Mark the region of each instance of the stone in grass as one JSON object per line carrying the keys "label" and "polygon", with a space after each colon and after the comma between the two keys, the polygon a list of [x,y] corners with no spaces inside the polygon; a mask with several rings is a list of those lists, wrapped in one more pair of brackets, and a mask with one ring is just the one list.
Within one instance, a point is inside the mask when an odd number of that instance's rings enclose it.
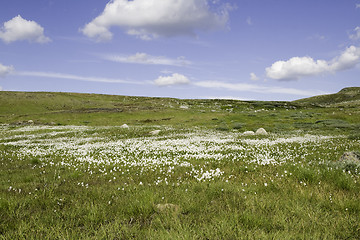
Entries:
{"label": "stone in grass", "polygon": [[189,109],[189,106],[183,105],[179,107],[181,108],[179,109]]}
{"label": "stone in grass", "polygon": [[180,206],[175,204],[167,203],[163,204],[158,204],[154,207],[156,212],[161,213],[171,213],[175,215],[179,214],[180,212]]}
{"label": "stone in grass", "polygon": [[268,135],[267,131],[263,128],[259,128],[256,132],[255,134],[258,135]]}
{"label": "stone in grass", "polygon": [[245,136],[252,136],[256,134],[252,131],[247,131],[242,134]]}
{"label": "stone in grass", "polygon": [[151,135],[158,135],[159,134],[161,130],[154,130],[148,133]]}
{"label": "stone in grass", "polygon": [[351,162],[355,163],[360,164],[360,153],[358,152],[346,152],[340,157],[339,161],[342,162]]}
{"label": "stone in grass", "polygon": [[130,127],[126,124],[124,124],[119,127],[121,128],[128,129]]}

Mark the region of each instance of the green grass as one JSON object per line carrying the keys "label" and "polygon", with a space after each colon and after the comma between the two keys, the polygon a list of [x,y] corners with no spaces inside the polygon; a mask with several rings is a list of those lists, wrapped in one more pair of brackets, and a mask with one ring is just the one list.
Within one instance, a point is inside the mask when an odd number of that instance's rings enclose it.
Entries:
{"label": "green grass", "polygon": [[[39,92],[35,93],[13,92],[0,92],[0,124],[10,124],[15,126],[30,125],[29,120],[33,121],[35,125],[76,125],[99,126],[119,126],[123,124],[142,126],[147,125],[162,125],[182,127],[203,127],[228,131],[236,130],[241,131],[256,131],[260,126],[272,132],[278,132],[299,130],[307,132],[326,132],[349,134],[359,129],[360,113],[358,108],[346,108],[330,105],[323,107],[317,104],[313,104],[308,100],[301,100],[293,102],[267,102],[224,100],[185,100],[166,98],[156,98],[67,93],[51,93]],[[181,106],[188,106],[188,109],[182,109]]]}
{"label": "green grass", "polygon": [[343,89],[337,93],[333,94],[323,95],[302,99],[295,101],[295,103],[308,105],[309,104],[323,106],[331,106],[347,108],[349,107],[353,108],[354,107],[358,107],[360,103],[360,87],[349,87]]}
{"label": "green grass", "polygon": [[[101,138],[100,142],[138,140],[162,143],[163,140],[181,140],[185,130],[170,129],[154,139],[146,134],[151,128],[135,128],[126,135],[126,130],[111,128],[88,128],[65,132],[62,128],[57,130],[35,129],[29,132],[17,132],[23,128],[4,128],[2,134],[8,139],[0,144],[1,171],[0,176],[0,234],[3,239],[31,238],[36,239],[58,238],[73,239],[243,239],[251,238],[262,239],[280,238],[319,239],[327,238],[358,239],[360,235],[359,221],[360,209],[358,193],[360,189],[358,172],[347,173],[347,168],[332,164],[331,160],[339,158],[336,148],[342,151],[360,148],[359,143],[342,137],[316,144],[280,143],[273,148],[266,145],[259,145],[258,149],[268,150],[274,158],[281,159],[281,151],[292,156],[292,160],[279,165],[260,165],[248,162],[247,158],[252,156],[253,152],[243,152],[249,155],[234,161],[231,154],[235,154],[229,144],[241,145],[253,148],[237,141],[246,139],[258,141],[267,140],[273,141],[282,136],[238,138],[235,133],[234,143],[217,143],[224,148],[216,153],[226,154],[221,161],[209,159],[190,158],[190,163],[197,169],[203,168],[210,169],[220,168],[224,174],[209,181],[197,181],[192,175],[191,167],[175,167],[169,174],[167,164],[153,168],[141,167],[128,167],[120,163],[96,164],[79,163],[70,152],[64,155],[52,151],[44,155],[29,152],[33,149],[47,149],[39,140],[54,141],[66,138],[73,139],[86,138],[95,136]],[[179,213],[157,211],[155,205],[172,202],[180,207]],[[179,150],[168,153],[158,150],[152,153],[159,158],[184,153]],[[101,151],[107,147],[98,147],[87,154],[99,160],[102,156]],[[124,155],[132,159],[132,152],[122,151]],[[21,139],[28,139],[29,143],[22,146]],[[297,156],[297,152],[306,153],[307,157]],[[147,157],[146,152],[136,156]],[[155,185],[158,179],[163,180]],[[59,135],[51,135],[52,131]],[[219,137],[227,134],[220,133]]]}
{"label": "green grass", "polygon": [[[0,92],[0,138],[0,239],[360,239],[360,168],[358,163],[338,162],[340,156],[347,151],[360,151],[358,132],[359,112],[357,108],[323,107],[311,104],[284,102],[248,102],[228,100],[188,100],[97,95],[88,94]],[[263,126],[271,134],[266,136],[241,136],[242,131],[255,130]],[[179,211],[159,211],[156,206],[168,203],[179,206]],[[162,130],[156,137],[148,133],[157,129]],[[129,129],[119,128],[124,123],[130,125]],[[179,108],[184,105],[190,108]]]}

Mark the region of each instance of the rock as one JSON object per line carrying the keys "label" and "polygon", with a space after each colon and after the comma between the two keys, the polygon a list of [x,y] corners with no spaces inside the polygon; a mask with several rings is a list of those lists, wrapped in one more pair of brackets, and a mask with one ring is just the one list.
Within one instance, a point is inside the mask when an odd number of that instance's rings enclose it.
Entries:
{"label": "rock", "polygon": [[180,211],[180,206],[178,205],[173,204],[169,203],[164,203],[166,204],[159,204],[155,205],[155,211],[159,213],[169,213],[178,214]]}
{"label": "rock", "polygon": [[126,124],[124,124],[119,127],[121,128],[128,129],[130,127]]}
{"label": "rock", "polygon": [[245,136],[251,136],[256,134],[252,131],[247,131],[242,134]]}
{"label": "rock", "polygon": [[258,135],[268,135],[267,131],[263,128],[259,128],[256,132],[255,134]]}
{"label": "rock", "polygon": [[30,124],[34,124],[34,121],[32,120],[30,120],[26,123]]}
{"label": "rock", "polygon": [[360,153],[358,152],[346,152],[340,157],[339,161],[342,162],[351,162],[360,164]]}
{"label": "rock", "polygon": [[181,108],[179,109],[189,109],[189,107],[185,105],[183,105],[179,107]]}
{"label": "rock", "polygon": [[148,133],[151,135],[158,135],[160,132],[160,130],[154,130]]}

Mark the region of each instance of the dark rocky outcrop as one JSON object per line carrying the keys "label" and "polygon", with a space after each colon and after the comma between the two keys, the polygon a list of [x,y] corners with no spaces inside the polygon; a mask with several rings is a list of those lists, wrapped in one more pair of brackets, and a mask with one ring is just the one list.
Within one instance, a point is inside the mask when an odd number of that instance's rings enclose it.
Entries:
{"label": "dark rocky outcrop", "polygon": [[350,162],[358,164],[360,164],[360,152],[346,152],[340,157],[339,161],[342,162]]}

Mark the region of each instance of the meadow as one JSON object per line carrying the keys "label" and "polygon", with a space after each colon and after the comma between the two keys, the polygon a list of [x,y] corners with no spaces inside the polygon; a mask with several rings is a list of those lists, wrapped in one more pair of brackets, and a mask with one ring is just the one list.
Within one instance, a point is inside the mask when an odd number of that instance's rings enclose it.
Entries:
{"label": "meadow", "polygon": [[[339,101],[328,106],[306,102],[246,102],[227,100],[191,100],[163,99],[111,96],[44,93],[3,93],[0,97],[7,107],[2,104],[0,119],[0,239],[360,239],[360,164],[356,162],[342,162],[338,160],[344,152],[360,152],[359,111],[357,107],[344,107]],[[254,131],[262,126],[268,131],[267,135],[244,135],[244,131]],[[128,124],[128,128],[121,125]]]}

